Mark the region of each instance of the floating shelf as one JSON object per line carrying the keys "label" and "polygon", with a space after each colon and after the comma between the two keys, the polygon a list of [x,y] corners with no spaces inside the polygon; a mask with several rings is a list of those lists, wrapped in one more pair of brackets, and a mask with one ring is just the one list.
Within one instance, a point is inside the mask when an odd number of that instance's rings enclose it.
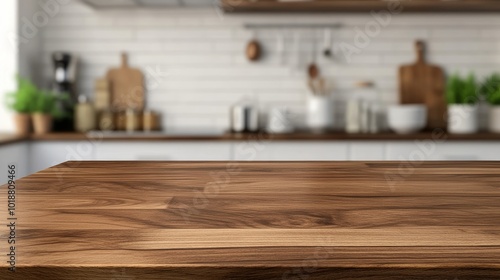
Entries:
{"label": "floating shelf", "polygon": [[208,7],[215,4],[211,1],[205,0],[104,0],[78,0],[94,9],[109,9],[144,8],[167,8],[190,7]]}
{"label": "floating shelf", "polygon": [[500,1],[496,0],[404,0],[396,1],[374,0],[220,0],[222,8],[228,13],[270,12],[284,12],[288,13],[299,12],[367,12],[375,11],[389,10],[390,5],[397,8],[396,4],[402,7],[402,12],[500,12]]}
{"label": "floating shelf", "polygon": [[306,24],[308,23],[302,24],[277,24],[257,23],[253,23],[251,24],[246,24],[243,26],[247,29],[302,29],[337,29],[342,27],[342,24],[338,23],[330,24]]}

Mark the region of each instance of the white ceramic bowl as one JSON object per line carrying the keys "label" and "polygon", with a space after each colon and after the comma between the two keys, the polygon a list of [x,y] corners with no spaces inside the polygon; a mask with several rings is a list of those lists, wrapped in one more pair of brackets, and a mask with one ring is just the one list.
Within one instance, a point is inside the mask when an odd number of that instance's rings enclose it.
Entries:
{"label": "white ceramic bowl", "polygon": [[420,131],[426,127],[427,119],[427,109],[426,105],[413,104],[411,105],[394,105],[389,107],[388,112],[388,120],[389,128],[395,132],[399,134],[406,134],[415,133]]}

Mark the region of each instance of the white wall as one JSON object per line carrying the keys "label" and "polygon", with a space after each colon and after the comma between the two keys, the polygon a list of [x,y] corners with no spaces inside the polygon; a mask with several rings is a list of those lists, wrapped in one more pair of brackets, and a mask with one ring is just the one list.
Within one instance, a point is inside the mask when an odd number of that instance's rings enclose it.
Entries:
{"label": "white wall", "polygon": [[39,86],[46,86],[45,79],[42,79],[44,69],[40,68],[42,56],[42,44],[43,38],[42,33],[49,22],[51,18],[44,10],[43,3],[57,3],[56,0],[43,1],[37,0],[18,0],[19,9],[18,16],[18,32],[19,52],[18,61],[19,73],[21,76],[29,79]]}
{"label": "white wall", "polygon": [[4,105],[5,94],[14,90],[16,86],[14,78],[15,74],[17,71],[17,50],[15,42],[15,36],[17,28],[17,0],[4,0],[1,5],[0,14],[0,34],[3,34],[0,38],[0,59],[1,63],[0,74],[0,121],[0,132],[9,132],[13,131],[13,124],[11,120],[11,114]]}
{"label": "white wall", "polygon": [[5,94],[16,89],[16,83],[15,78],[16,74],[29,79],[40,86],[46,86],[46,82],[42,75],[43,68],[41,67],[42,49],[42,33],[45,26],[43,14],[46,14],[43,3],[56,2],[56,0],[51,0],[43,2],[38,0],[4,0],[1,5],[0,14],[0,31],[2,35],[0,39],[0,60],[2,64],[0,71],[0,121],[0,132],[12,132],[14,129],[11,114],[4,105]]}
{"label": "white wall", "polygon": [[[303,64],[301,68],[288,63],[294,59],[291,35],[288,39],[287,51],[290,55],[284,65],[279,64],[276,54],[276,31],[258,31],[257,36],[263,43],[266,53],[264,61],[254,64],[247,62],[243,55],[245,45],[253,34],[242,27],[246,22],[295,23],[342,23],[345,27],[335,32],[334,42],[338,46],[342,43],[354,44],[357,28],[363,29],[375,19],[369,14],[285,15],[220,15],[214,7],[195,9],[131,10],[95,11],[79,3],[75,2],[61,8],[61,13],[52,18],[42,34],[43,57],[42,70],[46,81],[50,79],[52,68],[50,53],[59,49],[81,54],[82,61],[79,90],[92,96],[94,79],[104,75],[108,68],[119,65],[119,52],[126,49],[131,55],[131,64],[141,68],[147,73],[159,71],[167,75],[158,75],[156,80],[149,75],[150,88],[148,97],[150,107],[163,111],[167,128],[186,128],[191,127],[224,128],[228,125],[228,107],[246,95],[255,98],[265,107],[276,105],[286,105],[297,111],[303,110],[306,91],[304,72],[307,64],[311,59],[310,44],[302,47]],[[389,103],[397,102],[397,66],[414,61],[413,41],[418,38],[426,40],[429,44],[430,60],[445,67],[448,72],[458,71],[464,73],[473,71],[482,76],[500,69],[500,17],[496,14],[402,14],[394,15],[388,25],[382,27],[380,32],[347,63],[340,52],[331,61],[320,58],[321,71],[338,87],[334,95],[341,101],[352,95],[353,84],[359,80],[370,79],[376,82],[385,101]]]}

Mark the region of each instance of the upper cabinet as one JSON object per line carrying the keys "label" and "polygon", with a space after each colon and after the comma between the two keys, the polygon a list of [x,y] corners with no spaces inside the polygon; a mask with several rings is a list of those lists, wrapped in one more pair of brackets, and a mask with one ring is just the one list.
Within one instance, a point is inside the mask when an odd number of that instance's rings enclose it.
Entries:
{"label": "upper cabinet", "polygon": [[222,8],[228,13],[265,12],[284,12],[288,13],[293,12],[365,12],[385,10],[396,12],[496,12],[500,12],[500,0],[220,0]]}

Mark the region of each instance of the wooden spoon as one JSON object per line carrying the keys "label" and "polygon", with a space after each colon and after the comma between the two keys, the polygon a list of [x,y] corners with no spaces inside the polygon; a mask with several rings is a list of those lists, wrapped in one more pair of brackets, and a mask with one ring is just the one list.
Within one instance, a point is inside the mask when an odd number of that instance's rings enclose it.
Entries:
{"label": "wooden spoon", "polygon": [[314,80],[314,79],[318,78],[319,74],[319,69],[316,64],[314,62],[309,65],[308,70],[309,78]]}
{"label": "wooden spoon", "polygon": [[316,51],[317,43],[316,38],[313,39],[312,56],[312,61],[308,68],[308,72],[309,78],[314,80],[315,79],[320,75],[318,65],[317,67],[316,60]]}

